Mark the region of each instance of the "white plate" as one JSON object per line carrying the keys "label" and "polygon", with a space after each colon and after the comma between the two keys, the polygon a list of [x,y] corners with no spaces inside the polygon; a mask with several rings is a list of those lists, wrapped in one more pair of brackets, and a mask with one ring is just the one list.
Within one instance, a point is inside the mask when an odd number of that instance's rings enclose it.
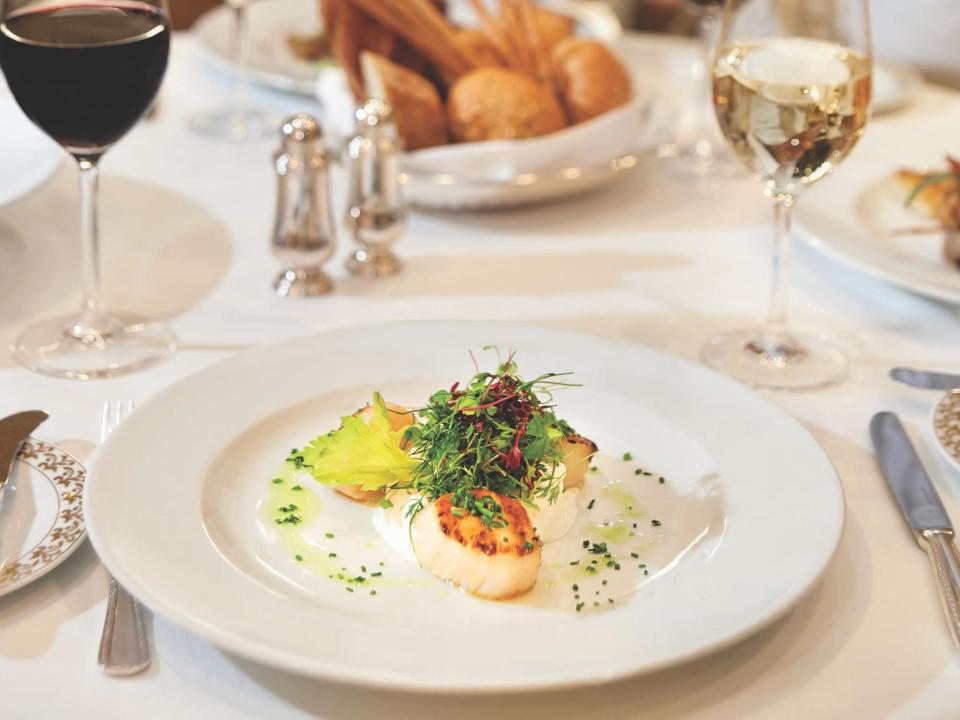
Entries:
{"label": "white plate", "polygon": [[24,115],[11,96],[6,95],[6,87],[0,87],[0,159],[0,206],[5,205],[31,191],[49,177],[59,165],[62,157],[61,151],[56,144],[33,125]]}
{"label": "white plate", "polygon": [[[798,423],[749,389],[700,366],[637,346],[520,324],[435,322],[372,326],[331,332],[244,352],[172,386],[141,406],[110,438],[99,453],[84,499],[91,539],[103,561],[118,580],[156,612],[232,652],[293,671],[351,683],[433,691],[491,691],[597,683],[678,663],[735,641],[787,612],[821,575],[841,538],[845,505],[837,476],[824,452]],[[281,459],[311,436],[328,429],[378,387],[399,402],[421,402],[426,391],[472,374],[467,351],[491,343],[516,349],[523,371],[572,370],[584,387],[565,392],[560,402],[566,417],[614,458],[627,451],[669,479],[663,488],[693,500],[703,478],[716,472],[723,500],[722,537],[715,536],[654,573],[633,597],[604,612],[580,614],[474,599],[430,578],[415,587],[385,585],[377,596],[352,592],[272,552],[268,525],[259,523],[258,506]],[[335,529],[341,552],[358,552],[339,537],[354,523],[366,523],[366,508],[325,497],[338,511],[318,531]],[[386,564],[390,577],[403,562],[391,556]]]}
{"label": "white plate", "polygon": [[944,156],[960,152],[956,131],[960,118],[960,107],[954,98],[942,97],[943,109],[936,112],[898,114],[869,124],[864,139],[844,165],[801,197],[797,207],[795,228],[798,235],[824,254],[856,269],[922,295],[960,305],[960,270],[948,265],[942,256],[943,237],[939,232],[923,234],[897,234],[897,230],[922,227],[935,228],[936,222],[903,207],[905,192],[892,178],[898,169],[907,167],[922,170],[942,169],[945,165]]}
{"label": "white plate", "polygon": [[[249,5],[248,15],[252,41],[249,56],[249,75],[252,82],[281,91],[315,97],[318,64],[299,59],[290,52],[286,39],[293,34],[305,35],[321,29],[316,0],[258,0]],[[213,9],[198,20],[194,28],[201,45],[219,65],[234,70],[230,52],[230,34],[232,30],[232,11],[225,5]],[[601,4],[593,3],[582,6],[570,0],[551,0],[547,5],[574,17],[595,36],[611,41],[619,35],[621,28],[614,14]],[[465,1],[451,3],[451,13],[456,16],[467,5]]]}
{"label": "white plate", "polygon": [[54,445],[30,437],[21,447],[10,477],[0,496],[0,596],[14,591],[47,574],[70,556],[82,542],[85,530],[82,508],[82,493],[86,471],[73,457]]}

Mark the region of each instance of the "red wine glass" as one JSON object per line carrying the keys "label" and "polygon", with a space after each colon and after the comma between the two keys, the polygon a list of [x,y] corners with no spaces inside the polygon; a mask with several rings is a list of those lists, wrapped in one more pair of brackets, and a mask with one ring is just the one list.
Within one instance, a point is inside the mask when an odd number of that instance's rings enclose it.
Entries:
{"label": "red wine glass", "polygon": [[173,333],[164,325],[133,314],[108,311],[102,304],[100,290],[98,223],[98,166],[103,155],[136,124],[155,98],[166,69],[170,43],[169,13],[163,0],[0,0],[0,65],[16,102],[31,121],[63,147],[79,165],[81,208],[80,214],[82,305],[77,315],[43,320],[27,327],[12,345],[14,358],[29,369],[53,376],[83,379],[107,377],[145,367],[171,354],[177,346]]}

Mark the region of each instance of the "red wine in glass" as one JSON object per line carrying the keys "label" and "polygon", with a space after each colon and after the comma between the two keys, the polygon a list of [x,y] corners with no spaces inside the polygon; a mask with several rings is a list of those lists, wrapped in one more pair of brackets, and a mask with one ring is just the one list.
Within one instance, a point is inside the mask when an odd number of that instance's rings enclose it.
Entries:
{"label": "red wine in glass", "polygon": [[30,119],[75,158],[79,170],[81,206],[80,219],[82,304],[78,314],[37,321],[24,329],[11,346],[13,357],[21,364],[37,372],[60,377],[84,379],[109,377],[149,366],[176,351],[176,338],[166,325],[135,314],[106,310],[100,299],[97,202],[99,165],[102,155],[131,129],[154,100],[166,70],[170,46],[169,16],[166,0],[0,0],[0,66],[16,102]]}
{"label": "red wine in glass", "polygon": [[0,26],[0,63],[14,97],[27,116],[40,128],[75,155],[99,154],[125,134],[147,109],[155,96],[165,71],[169,50],[169,32],[164,18],[153,5],[122,1],[107,5],[54,5],[11,13]]}

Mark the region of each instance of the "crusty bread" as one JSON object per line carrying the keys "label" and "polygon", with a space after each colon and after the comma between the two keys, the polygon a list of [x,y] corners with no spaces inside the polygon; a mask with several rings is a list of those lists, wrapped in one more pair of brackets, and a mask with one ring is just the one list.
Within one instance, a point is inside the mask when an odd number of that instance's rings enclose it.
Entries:
{"label": "crusty bread", "polygon": [[456,140],[463,142],[538,137],[562,129],[566,124],[562,108],[550,90],[528,76],[503,68],[486,67],[475,70],[462,77],[451,87],[447,101],[451,132]]}
{"label": "crusty bread", "polygon": [[575,26],[574,21],[571,17],[557,13],[540,6],[535,6],[535,11],[540,34],[545,48],[549,51],[560,42],[574,34]]}
{"label": "crusty bread", "polygon": [[626,69],[611,51],[600,42],[576,37],[569,37],[558,44],[553,50],[551,56],[554,76],[563,102],[570,120],[575,123],[581,123],[627,103],[632,97],[632,85]]}
{"label": "crusty bread", "polygon": [[376,53],[365,52],[360,55],[365,92],[367,96],[380,98],[388,102],[393,108],[398,135],[402,138],[406,151],[412,151],[446,143],[449,137],[445,110],[436,87],[427,79],[409,69],[396,64]]}

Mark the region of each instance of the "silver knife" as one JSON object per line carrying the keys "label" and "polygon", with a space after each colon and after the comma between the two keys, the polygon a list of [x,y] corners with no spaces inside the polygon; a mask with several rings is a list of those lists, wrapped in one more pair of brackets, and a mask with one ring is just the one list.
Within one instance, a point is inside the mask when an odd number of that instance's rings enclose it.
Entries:
{"label": "silver knife", "polygon": [[22,444],[37,427],[49,417],[44,411],[33,410],[13,414],[0,420],[0,492],[7,482],[11,473],[14,461]]}
{"label": "silver knife", "polygon": [[899,383],[922,389],[941,390],[949,390],[960,387],[960,375],[920,370],[902,367],[892,368],[889,374],[890,378]]}
{"label": "silver knife", "polygon": [[897,416],[889,411],[874,415],[870,426],[872,438],[883,474],[918,543],[929,556],[936,579],[941,601],[954,642],[960,647],[960,555],[954,541],[954,531],[940,498]]}

